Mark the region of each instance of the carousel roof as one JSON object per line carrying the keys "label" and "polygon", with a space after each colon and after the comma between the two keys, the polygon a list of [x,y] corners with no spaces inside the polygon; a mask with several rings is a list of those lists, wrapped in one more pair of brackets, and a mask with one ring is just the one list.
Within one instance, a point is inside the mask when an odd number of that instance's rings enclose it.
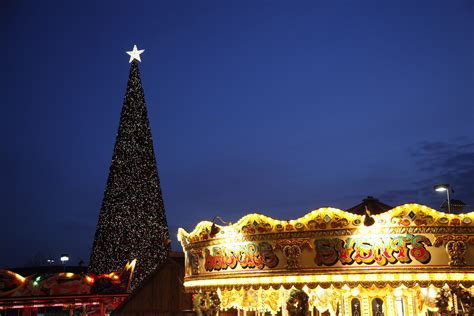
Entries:
{"label": "carousel roof", "polygon": [[[229,237],[234,238],[236,233],[251,239],[251,235],[271,234],[288,232],[293,233],[305,231],[321,231],[318,235],[322,236],[327,235],[332,237],[335,233],[331,231],[363,228],[365,215],[357,214],[332,207],[327,207],[314,210],[299,218],[291,220],[280,220],[258,213],[254,213],[246,215],[236,222],[227,226],[222,226],[210,221],[201,221],[191,232],[187,232],[182,228],[178,229],[178,240],[184,245],[202,241],[210,241]],[[377,222],[374,228],[385,228],[406,227],[408,232],[408,227],[418,227],[419,231],[427,229],[434,233],[439,232],[454,232],[465,227],[474,228],[474,212],[458,214],[450,214],[438,211],[427,206],[414,203],[410,203],[392,208],[382,213],[375,214],[371,213]],[[218,232],[214,235],[211,231],[212,226],[218,227]]]}
{"label": "carousel roof", "polygon": [[[220,226],[208,221],[200,222],[191,233],[179,228],[178,237],[186,254],[186,268],[185,287],[189,290],[205,288],[226,288],[230,289],[305,286],[312,287],[373,286],[382,287],[388,284],[395,286],[433,285],[440,286],[446,282],[452,282],[469,286],[474,284],[474,256],[470,256],[474,242],[474,212],[462,214],[447,214],[419,204],[405,204],[375,215],[360,215],[334,208],[320,208],[294,220],[285,221],[271,218],[261,214],[248,214],[232,225]],[[372,218],[372,224],[366,225],[366,217]]]}

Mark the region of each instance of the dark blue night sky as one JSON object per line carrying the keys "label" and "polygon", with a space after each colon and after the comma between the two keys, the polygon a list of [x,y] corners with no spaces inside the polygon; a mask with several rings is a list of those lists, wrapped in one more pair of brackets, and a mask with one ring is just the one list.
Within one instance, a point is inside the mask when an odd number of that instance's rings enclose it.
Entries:
{"label": "dark blue night sky", "polygon": [[0,159],[1,224],[0,267],[24,265],[39,257],[56,257],[67,251],[75,265],[81,258],[87,263],[105,186],[129,71],[127,51],[136,43],[144,52],[140,64],[170,231],[177,250],[176,228],[192,229],[198,222],[218,215],[231,222],[252,211],[283,219],[296,218],[324,205],[348,209],[369,194],[392,206],[414,201],[437,208],[445,196],[432,191],[433,184],[447,182],[455,188],[454,198],[463,200],[474,210],[474,2],[470,1],[173,1],[26,1],[0,1],[0,28],[2,69],[0,79],[2,152]]}

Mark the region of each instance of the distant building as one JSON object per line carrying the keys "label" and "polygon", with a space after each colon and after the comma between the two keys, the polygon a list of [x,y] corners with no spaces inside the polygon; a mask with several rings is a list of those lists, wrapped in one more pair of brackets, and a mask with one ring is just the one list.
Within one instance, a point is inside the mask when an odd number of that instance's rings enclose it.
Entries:
{"label": "distant building", "polygon": [[387,211],[393,208],[393,207],[381,202],[377,199],[371,196],[367,196],[367,197],[363,199],[362,203],[356,205],[347,210],[347,212],[348,212],[360,215],[365,215],[367,210],[369,211],[371,215],[374,215],[382,213]]}

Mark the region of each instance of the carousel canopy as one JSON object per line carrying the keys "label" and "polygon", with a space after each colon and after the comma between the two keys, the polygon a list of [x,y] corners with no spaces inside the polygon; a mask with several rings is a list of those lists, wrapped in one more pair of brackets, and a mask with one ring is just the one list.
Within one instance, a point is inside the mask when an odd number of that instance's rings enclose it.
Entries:
{"label": "carousel canopy", "polygon": [[[373,208],[375,215],[361,215],[332,208],[320,208],[294,220],[282,221],[259,214],[248,214],[232,225],[220,226],[208,221],[200,222],[191,233],[179,228],[178,237],[185,253],[185,286],[188,291],[211,290],[272,289],[295,287],[299,288],[360,287],[387,287],[441,286],[447,282],[471,286],[474,281],[474,213],[460,214],[447,214],[419,204],[407,204],[379,213]],[[382,208],[384,204],[370,199],[365,203],[378,203]]]}

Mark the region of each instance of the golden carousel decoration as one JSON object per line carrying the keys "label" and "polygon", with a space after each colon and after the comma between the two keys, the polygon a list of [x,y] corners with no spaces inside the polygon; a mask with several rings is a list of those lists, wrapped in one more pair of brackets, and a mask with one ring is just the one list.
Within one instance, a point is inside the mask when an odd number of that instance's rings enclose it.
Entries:
{"label": "golden carousel decoration", "polygon": [[190,233],[180,228],[177,235],[185,253],[185,290],[201,296],[218,295],[219,311],[235,309],[239,315],[314,315],[401,316],[436,315],[447,312],[468,315],[471,305],[471,297],[474,292],[474,212],[463,214],[447,214],[419,204],[407,204],[376,215],[359,215],[333,208],[320,208],[298,219],[286,221],[278,220],[259,214],[251,214],[243,217],[237,223],[221,226],[209,221],[203,221]]}

